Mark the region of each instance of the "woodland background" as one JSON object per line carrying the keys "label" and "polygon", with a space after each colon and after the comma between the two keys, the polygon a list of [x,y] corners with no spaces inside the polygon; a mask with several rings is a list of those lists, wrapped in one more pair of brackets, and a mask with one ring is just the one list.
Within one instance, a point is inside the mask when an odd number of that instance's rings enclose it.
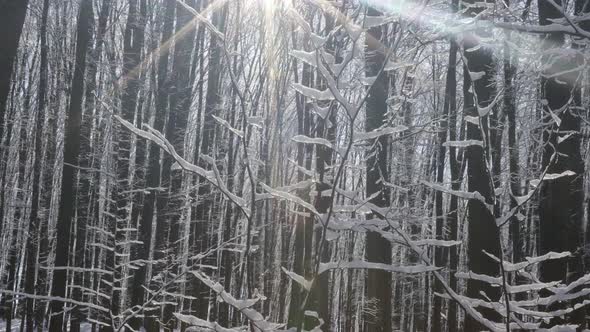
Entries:
{"label": "woodland background", "polygon": [[7,329],[63,331],[182,330],[205,331],[440,331],[581,330],[589,326],[590,258],[588,147],[590,4],[588,0],[395,0],[0,0],[0,325]]}

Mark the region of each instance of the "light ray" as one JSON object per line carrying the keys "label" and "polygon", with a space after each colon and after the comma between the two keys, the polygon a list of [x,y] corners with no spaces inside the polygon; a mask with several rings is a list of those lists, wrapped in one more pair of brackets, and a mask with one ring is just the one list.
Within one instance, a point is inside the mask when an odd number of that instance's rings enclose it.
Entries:
{"label": "light ray", "polygon": [[[191,11],[193,18],[188,23],[175,33],[166,41],[157,48],[153,50],[150,54],[146,55],[143,61],[133,68],[125,75],[119,78],[117,85],[124,87],[129,79],[136,79],[142,67],[146,65],[156,58],[156,55],[161,55],[169,51],[174,41],[183,38],[192,28],[196,29],[199,23],[205,24],[211,29],[209,25],[213,26],[206,18],[210,13],[220,8],[228,2],[228,0],[214,0],[211,2],[199,13],[180,0],[176,0],[176,2],[182,5],[187,10]],[[220,33],[213,32],[223,39],[223,35],[219,36]]]}

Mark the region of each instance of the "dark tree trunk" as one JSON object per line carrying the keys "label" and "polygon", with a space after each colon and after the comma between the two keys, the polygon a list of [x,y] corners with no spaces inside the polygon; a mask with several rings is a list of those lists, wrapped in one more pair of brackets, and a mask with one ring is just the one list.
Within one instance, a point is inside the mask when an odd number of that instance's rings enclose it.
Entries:
{"label": "dark tree trunk", "polygon": [[[80,6],[77,29],[76,54],[76,59],[71,88],[71,96],[66,124],[66,128],[64,152],[64,164],[62,178],[61,196],[58,216],[55,267],[65,267],[68,263],[70,244],[70,233],[75,206],[71,203],[76,200],[76,177],[80,145],[80,133],[86,62],[86,56],[92,36],[92,29],[93,13],[91,0],[83,0]],[[51,302],[51,312],[55,315],[50,318],[49,330],[57,332],[63,330],[64,324],[63,306],[62,302],[55,300]],[[65,297],[67,276],[67,271],[61,268],[54,271],[52,287],[52,297]]]}
{"label": "dark tree trunk", "polygon": [[[365,130],[369,132],[381,127],[384,123],[387,110],[388,78],[386,74],[380,72],[385,60],[385,55],[381,43],[387,34],[386,28],[378,27],[369,28],[365,54],[367,63],[365,70],[367,77],[373,77],[379,74],[369,93],[366,103],[366,115]],[[377,312],[376,320],[370,317],[365,318],[365,331],[392,331],[391,274],[385,271],[369,269],[367,273],[366,288],[367,298],[376,300],[375,307]],[[370,201],[378,207],[387,207],[390,203],[390,193],[383,183],[389,179],[388,155],[389,143],[387,136],[382,136],[373,142],[373,149],[367,157],[366,193],[367,197],[380,193]],[[392,263],[391,250],[391,243],[385,239],[377,232],[367,232],[365,253],[368,261],[390,265]],[[367,11],[367,16],[380,16],[382,13],[370,7]]]}
{"label": "dark tree trunk", "polygon": [[[477,192],[483,196],[485,203],[479,200],[471,199],[468,203],[468,267],[470,271],[491,276],[497,276],[499,272],[499,265],[484,253],[485,251],[497,257],[501,255],[499,232],[493,212],[494,197],[493,182],[490,171],[487,167],[486,154],[482,146],[472,145],[466,149],[468,184],[468,192]],[[480,125],[467,122],[467,140],[485,141],[481,131],[485,132],[488,115],[480,116],[478,109],[489,106],[494,98],[495,92],[493,88],[494,64],[491,50],[484,47],[477,48],[478,38],[486,36],[484,31],[478,31],[464,41],[465,56],[468,64],[464,67],[464,107],[465,115],[474,117],[479,120]],[[493,301],[498,301],[501,294],[500,289],[480,281],[469,279],[467,283],[467,296],[482,299],[481,291]],[[483,327],[470,316],[466,318],[465,331],[476,331]],[[495,321],[500,319],[499,315],[493,310],[481,310],[485,318]],[[482,10],[478,7],[468,9],[467,15],[475,15]],[[472,82],[471,75],[478,78]]]}
{"label": "dark tree trunk", "polygon": [[[519,148],[516,143],[516,94],[514,82],[516,71],[516,57],[512,55],[512,50],[509,43],[504,43],[504,59],[503,63],[504,77],[504,91],[503,106],[508,125],[508,148],[510,183],[510,189],[512,196],[516,197],[521,195],[519,168]],[[517,218],[513,217],[510,221],[509,230],[512,249],[512,262],[519,262],[524,259],[523,245],[521,237],[522,226]],[[516,208],[517,204],[516,199],[510,198],[510,209]],[[508,32],[506,38],[511,37]]]}
{"label": "dark tree trunk", "polygon": [[[296,215],[293,219],[295,236],[293,240],[293,271],[309,280],[311,277],[311,247],[313,239],[313,221],[312,217],[303,215]],[[304,311],[301,307],[306,297],[306,290],[297,283],[292,281],[291,292],[291,300],[289,305],[288,326],[297,328],[299,330],[313,328],[315,322],[305,318]],[[310,136],[311,124],[310,107],[304,95],[297,94],[296,99],[297,123],[297,134]],[[311,166],[313,148],[311,145],[301,144],[297,144],[297,162],[299,166],[309,170]],[[302,66],[301,83],[306,86],[313,87],[313,77],[312,68],[308,65],[304,63]],[[297,190],[297,196],[306,201],[309,201],[309,192],[305,190]],[[297,62],[293,61],[294,74],[296,83],[299,80],[297,72],[298,69]],[[299,172],[297,178],[298,182],[305,180],[305,175]],[[307,212],[303,207],[298,210],[303,213]]]}
{"label": "dark tree trunk", "polygon": [[[543,118],[551,124],[544,130],[542,139],[544,144],[542,162],[542,170],[546,169],[549,174],[570,171],[576,175],[562,177],[554,180],[545,181],[541,184],[539,210],[540,234],[539,255],[552,251],[558,252],[569,251],[574,254],[571,258],[563,260],[552,260],[542,263],[540,267],[540,276],[542,281],[557,281],[570,282],[582,276],[583,272],[580,248],[583,243],[583,184],[584,164],[581,156],[580,145],[581,138],[579,134],[581,124],[582,110],[574,97],[574,104],[569,104],[573,94],[577,88],[576,84],[582,71],[573,70],[584,62],[578,55],[567,52],[552,52],[544,56],[542,60],[547,67],[541,80],[541,98],[547,101],[543,106]],[[549,2],[540,1],[538,5],[540,25],[552,24],[552,20],[563,18],[563,14]],[[567,323],[574,323],[584,325],[584,310],[577,310],[565,319],[559,317],[551,320],[548,325]],[[550,33],[545,36],[545,47],[551,49],[563,47],[565,39],[563,33]],[[558,143],[558,138],[569,134],[574,135]],[[554,116],[560,118],[560,125],[552,120]],[[561,6],[563,1],[555,0],[556,6]]]}

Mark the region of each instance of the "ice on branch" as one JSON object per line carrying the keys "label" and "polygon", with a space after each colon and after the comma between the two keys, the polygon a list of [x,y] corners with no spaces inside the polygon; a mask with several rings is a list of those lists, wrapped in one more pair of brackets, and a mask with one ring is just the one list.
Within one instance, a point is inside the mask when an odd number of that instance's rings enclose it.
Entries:
{"label": "ice on branch", "polygon": [[296,196],[286,192],[274,189],[263,183],[261,183],[261,187],[275,197],[287,200],[304,207],[316,215],[320,215],[313,205]]}
{"label": "ice on branch", "polygon": [[293,83],[292,85],[295,90],[306,97],[316,100],[321,101],[329,101],[335,99],[333,95],[329,89],[323,90],[319,90],[312,88],[307,87],[299,83]]}
{"label": "ice on branch", "polygon": [[305,290],[310,291],[312,286],[312,281],[309,281],[300,275],[294,272],[288,270],[283,267],[281,267],[282,270],[287,276],[298,284],[302,286]]}
{"label": "ice on branch", "polygon": [[465,148],[472,146],[478,146],[483,147],[484,145],[483,141],[479,140],[464,140],[460,141],[446,141],[443,145],[444,147],[448,147]]}
{"label": "ice on branch", "polygon": [[197,327],[208,331],[225,332],[238,332],[245,331],[245,329],[231,329],[222,327],[218,323],[214,322],[210,322],[191,315],[186,315],[178,313],[174,313],[174,315],[178,320],[187,324],[191,327]]}
{"label": "ice on branch", "polygon": [[306,144],[313,144],[322,145],[338,152],[334,147],[331,142],[323,138],[314,138],[303,135],[297,135],[291,138],[294,142]]}
{"label": "ice on branch", "polygon": [[401,125],[394,127],[386,127],[377,129],[370,132],[355,133],[353,140],[356,142],[374,139],[382,136],[391,135],[403,132],[409,129],[408,127]]}
{"label": "ice on branch", "polygon": [[440,269],[432,266],[422,265],[400,266],[391,265],[380,263],[376,263],[359,260],[346,262],[342,261],[331,262],[325,263],[320,263],[320,267],[318,273],[320,274],[329,270],[338,269],[369,269],[380,270],[390,272],[402,273],[409,274],[416,274],[430,272],[439,270]]}
{"label": "ice on branch", "polygon": [[215,119],[213,120],[215,120],[223,126],[235,134],[240,137],[242,137],[244,136],[243,132],[237,129],[232,127],[227,121],[214,115],[211,116]]}
{"label": "ice on branch", "polygon": [[483,72],[469,72],[469,75],[472,81],[476,81],[484,77],[485,75],[485,71],[481,71]]}
{"label": "ice on branch", "polygon": [[283,324],[279,324],[267,322],[259,312],[251,308],[263,298],[260,296],[254,299],[239,300],[224,290],[223,286],[217,282],[214,281],[200,271],[191,271],[192,274],[214,292],[217,294],[218,298],[222,300],[229,305],[235,308],[245,316],[252,324],[256,328],[262,331],[273,331],[283,326]]}
{"label": "ice on branch", "polygon": [[543,176],[541,180],[537,179],[533,180],[530,181],[531,186],[536,187],[540,184],[541,181],[553,180],[558,179],[562,177],[569,176],[573,176],[577,174],[573,171],[567,170],[561,173],[548,173]]}
{"label": "ice on branch", "polygon": [[476,191],[472,192],[461,191],[448,189],[441,185],[424,181],[422,181],[423,184],[435,190],[439,191],[456,196],[460,198],[477,200],[481,202],[491,211],[493,211],[493,205],[487,203],[484,197],[480,193]]}
{"label": "ice on branch", "polygon": [[320,58],[320,53],[314,51],[310,52],[305,51],[301,50],[292,50],[290,53],[291,56],[314,67],[318,67],[318,61],[325,61],[331,67],[335,64],[335,60],[334,56],[328,53],[322,53]]}
{"label": "ice on branch", "polygon": [[414,66],[414,64],[413,63],[403,62],[399,62],[389,61],[385,66],[383,70],[386,71],[391,71]]}

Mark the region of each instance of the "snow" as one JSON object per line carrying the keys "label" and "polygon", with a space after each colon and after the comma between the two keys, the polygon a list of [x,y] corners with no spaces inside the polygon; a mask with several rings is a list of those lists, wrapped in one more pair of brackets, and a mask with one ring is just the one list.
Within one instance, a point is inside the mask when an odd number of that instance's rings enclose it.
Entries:
{"label": "snow", "polygon": [[479,192],[475,191],[474,192],[460,191],[448,189],[441,185],[424,181],[422,181],[423,184],[433,189],[456,196],[460,198],[467,199],[472,199],[477,200],[481,202],[491,211],[493,211],[493,204],[488,204],[483,196]]}
{"label": "snow", "polygon": [[326,101],[335,100],[334,96],[329,89],[324,90],[320,90],[312,88],[307,87],[299,83],[293,83],[292,85],[295,90],[300,93],[306,97],[316,100],[321,101]]}
{"label": "snow", "polygon": [[401,266],[389,265],[391,264],[376,263],[359,260],[354,260],[352,261],[337,261],[325,263],[320,263],[320,267],[318,273],[321,274],[329,270],[336,269],[371,269],[409,274],[417,274],[435,271],[439,269],[431,266],[421,265]]}
{"label": "snow", "polygon": [[316,215],[320,215],[313,205],[296,196],[286,192],[274,189],[263,183],[260,183],[261,187],[272,195],[279,198],[287,200],[304,207]]}
{"label": "snow", "polygon": [[414,66],[414,63],[406,62],[401,62],[387,61],[389,62],[385,65],[383,70],[386,71],[391,71],[400,69]]}
{"label": "snow", "polygon": [[550,252],[540,256],[532,257],[526,257],[524,262],[515,263],[511,263],[504,260],[504,270],[507,272],[512,272],[525,269],[528,266],[549,260],[560,259],[566,258],[571,256],[571,253],[566,251],[567,252],[559,252],[561,253],[554,252]]}
{"label": "snow", "polygon": [[306,280],[303,276],[291,271],[289,271],[283,267],[281,267],[282,270],[287,276],[298,284],[302,286],[305,290],[310,291],[313,283],[314,282]]}
{"label": "snow", "polygon": [[469,74],[471,78],[472,81],[476,81],[484,77],[485,75],[485,71],[481,71],[483,72],[469,72]]}
{"label": "snow", "polygon": [[189,326],[203,328],[204,330],[211,331],[226,332],[247,331],[241,328],[239,329],[231,329],[225,328],[221,326],[215,322],[210,322],[191,315],[186,315],[178,313],[174,313],[174,315],[178,320],[188,324]]}
{"label": "snow", "polygon": [[224,127],[226,128],[235,134],[240,137],[243,137],[244,135],[245,134],[241,131],[232,127],[227,121],[218,117],[214,115],[212,115],[213,118]]}
{"label": "snow", "polygon": [[452,147],[465,148],[473,146],[478,146],[483,147],[484,145],[483,141],[479,140],[463,140],[461,141],[446,141],[443,145],[443,146],[448,147]]}
{"label": "snow", "polygon": [[541,180],[536,179],[530,181],[531,186],[536,187],[540,184],[541,181],[558,179],[562,177],[569,176],[573,176],[577,174],[573,171],[567,170],[561,173],[547,173],[543,175]]}
{"label": "snow", "polygon": [[392,135],[398,133],[404,132],[404,131],[408,130],[408,127],[401,125],[394,127],[385,127],[376,129],[370,132],[361,132],[355,133],[353,140],[356,142],[374,139],[381,136]]}
{"label": "snow", "polygon": [[478,126],[480,125],[479,118],[480,117],[466,116],[465,117],[465,121],[474,125]]}
{"label": "snow", "polygon": [[299,143],[310,144],[315,144],[322,145],[336,151],[334,147],[331,142],[323,138],[313,138],[303,135],[297,135],[293,137],[292,136],[292,140]]}

